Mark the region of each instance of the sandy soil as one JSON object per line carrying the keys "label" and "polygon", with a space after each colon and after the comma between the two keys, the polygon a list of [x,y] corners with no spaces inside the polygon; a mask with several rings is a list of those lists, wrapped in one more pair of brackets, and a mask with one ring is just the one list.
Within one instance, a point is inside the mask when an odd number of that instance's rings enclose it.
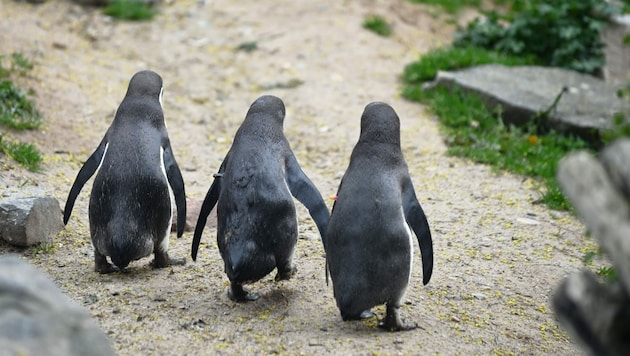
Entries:
{"label": "sandy soil", "polygon": [[[42,130],[18,134],[21,139],[36,143],[46,156],[43,173],[29,173],[0,155],[0,178],[9,186],[40,186],[58,198],[62,207],[77,171],[102,138],[134,72],[149,68],[161,74],[165,83],[164,108],[172,145],[183,174],[189,198],[202,199],[251,102],[263,93],[280,96],[288,107],[284,130],[298,159],[324,197],[334,195],[359,133],[359,119],[365,105],[375,100],[391,103],[401,118],[403,148],[418,196],[432,227],[436,265],[430,285],[422,287],[420,258],[415,259],[414,272],[401,315],[408,321],[417,322],[421,328],[405,333],[385,333],[376,328],[376,321],[342,322],[324,275],[324,256],[315,226],[305,210],[299,205],[300,238],[295,261],[299,271],[293,280],[277,283],[269,277],[249,287],[262,298],[250,304],[235,304],[226,297],[227,283],[211,226],[206,229],[196,264],[189,257],[192,232],[179,239],[172,235],[170,252],[173,257],[188,256],[187,265],[152,271],[149,258],[132,263],[130,274],[99,275],[93,271],[93,254],[89,239],[87,211],[91,182],[83,189],[66,230],[59,234],[50,252],[0,246],[0,253],[16,252],[50,274],[64,292],[87,308],[102,326],[121,355],[263,354],[357,354],[574,355],[580,352],[557,325],[549,304],[550,292],[565,274],[582,267],[581,256],[591,242],[583,239],[583,226],[573,217],[534,203],[540,196],[533,181],[448,156],[435,119],[421,105],[400,99],[398,76],[404,66],[429,49],[449,42],[454,29],[424,7],[408,4],[404,0],[350,1],[328,0],[307,2],[286,0],[254,1],[173,1],[162,6],[159,17],[144,23],[113,22],[95,9],[81,7],[65,1],[49,1],[41,6],[7,0],[0,2],[0,53],[20,52],[37,63],[34,71],[19,83],[34,90],[45,123]],[[394,26],[394,36],[385,39],[361,28],[362,19],[373,12],[384,17]],[[235,49],[245,42],[256,42],[258,49],[250,53]],[[377,315],[383,316],[384,308],[376,308]]]}

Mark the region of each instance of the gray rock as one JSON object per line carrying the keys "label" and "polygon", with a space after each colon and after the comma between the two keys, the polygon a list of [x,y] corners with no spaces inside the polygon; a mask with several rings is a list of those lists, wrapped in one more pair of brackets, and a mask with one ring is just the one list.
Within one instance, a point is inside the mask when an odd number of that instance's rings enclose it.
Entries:
{"label": "gray rock", "polygon": [[573,133],[588,138],[593,137],[593,132],[612,128],[615,114],[621,112],[630,112],[630,105],[625,101],[617,97],[617,88],[597,78],[565,69],[533,66],[524,66],[510,67],[492,64],[473,67],[454,72],[439,72],[433,85],[442,85],[448,87],[458,86],[467,91],[477,93],[490,109],[501,107],[504,121],[509,124],[522,125],[530,121],[534,115],[547,111],[564,88],[569,89],[562,96],[554,110],[549,113],[549,127],[558,131]]}
{"label": "gray rock", "polygon": [[12,193],[8,193],[7,197],[0,199],[0,239],[17,246],[30,246],[44,242],[52,242],[54,238],[63,228],[62,215],[59,203],[54,197],[45,195],[38,193],[24,195]]}
{"label": "gray rock", "polygon": [[616,280],[603,283],[590,272],[575,273],[566,278],[554,292],[553,306],[561,324],[593,355],[626,355],[630,345],[630,340],[627,336],[630,325],[630,241],[627,237],[630,233],[630,166],[630,139],[622,139],[615,142],[604,149],[598,157],[584,151],[573,153],[564,158],[559,164],[557,178],[566,196],[572,203],[587,228],[597,240],[612,263],[617,276]]}
{"label": "gray rock", "polygon": [[88,312],[62,294],[54,283],[45,275],[34,267],[14,256],[0,256],[0,350],[3,355],[110,355],[116,354],[107,337],[93,320]]}
{"label": "gray rock", "polygon": [[613,17],[610,22],[603,30],[601,36],[604,43],[604,54],[606,58],[606,63],[603,69],[604,78],[608,82],[615,84],[624,85],[630,83],[630,45],[624,44],[624,38],[630,34],[630,14],[626,14]]}

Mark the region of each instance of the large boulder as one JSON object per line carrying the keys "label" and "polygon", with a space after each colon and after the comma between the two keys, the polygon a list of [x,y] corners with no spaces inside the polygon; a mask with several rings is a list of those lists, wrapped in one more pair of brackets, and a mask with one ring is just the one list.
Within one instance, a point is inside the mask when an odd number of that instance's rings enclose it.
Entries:
{"label": "large boulder", "polygon": [[3,193],[3,196],[0,200],[0,239],[17,246],[31,246],[45,242],[50,244],[56,235],[63,229],[62,215],[60,206],[57,199],[39,190],[26,190],[22,191],[8,191]]}
{"label": "large boulder", "polygon": [[[587,138],[596,137],[599,131],[613,128],[615,115],[619,113],[630,113],[630,104],[617,96],[618,88],[595,77],[564,69],[534,66],[519,66],[511,67],[492,64],[474,67],[452,72],[439,72],[433,85],[442,85],[448,87],[458,86],[466,91],[476,93],[491,110],[500,105],[503,119],[507,124],[524,125],[537,115],[549,111],[547,125],[551,128],[561,132],[572,133]],[[551,109],[555,100],[563,92],[555,108]]]}
{"label": "large boulder", "polygon": [[86,310],[63,295],[52,281],[45,275],[34,267],[14,256],[0,256],[0,354],[7,355],[112,355],[116,354],[107,337],[94,321]]}
{"label": "large boulder", "polygon": [[628,237],[630,233],[630,139],[622,139],[605,148],[598,157],[583,151],[571,154],[562,160],[558,169],[558,180],[567,198],[571,201],[582,220],[611,261],[617,276],[616,280],[604,282],[590,271],[576,272],[566,278],[554,292],[553,303],[554,309],[561,323],[575,339],[582,343],[591,355],[627,355],[630,348],[630,241]]}

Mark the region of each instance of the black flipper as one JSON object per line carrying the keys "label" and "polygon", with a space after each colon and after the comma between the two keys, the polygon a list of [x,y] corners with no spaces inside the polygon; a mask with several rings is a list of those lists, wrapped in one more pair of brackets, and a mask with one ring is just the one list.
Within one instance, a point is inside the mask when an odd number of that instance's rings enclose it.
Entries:
{"label": "black flipper", "polygon": [[174,194],[177,211],[177,238],[181,237],[184,231],[186,220],[186,199],[184,181],[180,170],[175,160],[170,144],[166,144],[164,148],[163,157],[164,165],[168,181]]}
{"label": "black flipper", "polygon": [[417,199],[411,180],[407,177],[403,183],[402,189],[403,209],[407,223],[409,224],[417,237],[422,257],[423,271],[423,284],[426,285],[429,281],[431,277],[433,268],[433,250],[431,233],[427,219]]}
{"label": "black flipper", "polygon": [[193,261],[196,261],[197,254],[202,234],[206,224],[208,216],[218,201],[221,190],[222,179],[225,165],[228,158],[226,157],[221,166],[218,173],[214,174],[214,180],[207,193],[202,204],[196,225],[193,238],[191,254]]}
{"label": "black flipper", "polygon": [[87,159],[77,175],[69,193],[64,209],[64,215],[63,220],[65,226],[69,220],[75,201],[78,195],[86,182],[89,180],[99,167],[106,152],[108,146],[107,135],[106,135],[91,156]]}
{"label": "black flipper", "polygon": [[330,214],[326,205],[320,193],[313,183],[305,174],[300,167],[295,157],[291,154],[286,160],[285,178],[292,195],[308,209],[309,213],[316,224],[320,233],[325,251],[326,249],[326,233],[330,218]]}

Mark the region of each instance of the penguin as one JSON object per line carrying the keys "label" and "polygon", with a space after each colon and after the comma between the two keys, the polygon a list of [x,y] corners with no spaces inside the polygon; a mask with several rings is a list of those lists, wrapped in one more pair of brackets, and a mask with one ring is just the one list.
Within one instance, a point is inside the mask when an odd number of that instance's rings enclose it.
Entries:
{"label": "penguin", "polygon": [[323,242],[329,219],[329,211],[319,191],[302,170],[283,132],[285,109],[283,101],[276,96],[267,95],[260,97],[251,104],[244,120],[235,135],[232,145],[219,168],[203,202],[194,232],[191,257],[195,262],[201,237],[209,212],[217,205],[217,240],[220,253],[224,263],[224,270],[230,282],[228,297],[235,302],[245,302],[257,300],[260,296],[244,289],[242,285],[257,282],[277,268],[276,281],[290,279],[296,272],[293,260],[298,234],[297,214],[293,196],[304,205],[315,222]]}
{"label": "penguin", "polygon": [[427,219],[419,203],[401,150],[399,117],[390,105],[380,102],[374,102],[367,105],[362,113],[360,136],[351,154],[349,165],[342,178],[332,209],[326,237],[326,253],[327,265],[333,284],[334,296],[343,320],[354,320],[374,316],[370,309],[377,305],[386,304],[386,316],[378,325],[389,331],[409,330],[416,327],[401,320],[398,310],[410,280],[413,258],[412,229],[418,239],[423,265],[423,284],[427,284],[431,278],[433,266],[433,254],[432,239]]}
{"label": "penguin", "polygon": [[[119,270],[124,271],[130,262],[154,254],[153,267],[162,268],[171,265],[185,265],[185,258],[177,259],[170,258],[168,254],[169,236],[172,219],[171,188],[177,208],[177,236],[181,237],[185,225],[186,205],[184,182],[171,147],[163,114],[162,105],[163,82],[161,76],[152,71],[146,70],[134,74],[129,83],[127,92],[101,142],[79,171],[69,193],[64,209],[64,225],[68,223],[75,201],[83,186],[97,170],[89,201],[89,219],[91,239],[94,250],[95,270],[101,273],[109,273]],[[113,265],[108,262],[105,256],[109,256]]]}

